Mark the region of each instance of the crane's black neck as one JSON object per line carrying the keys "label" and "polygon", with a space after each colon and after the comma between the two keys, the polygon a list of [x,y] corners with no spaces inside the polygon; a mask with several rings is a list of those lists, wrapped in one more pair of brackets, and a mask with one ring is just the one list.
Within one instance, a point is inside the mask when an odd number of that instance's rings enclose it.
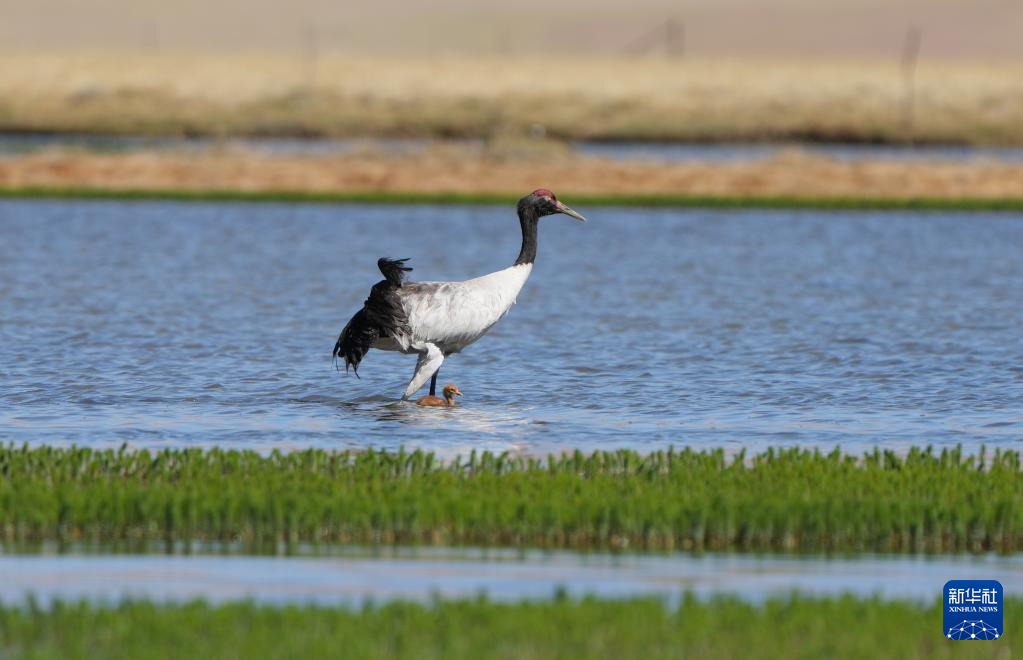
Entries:
{"label": "crane's black neck", "polygon": [[522,234],[522,243],[519,255],[514,265],[532,264],[535,260],[537,248],[537,239],[539,215],[534,206],[526,204],[519,205],[518,212]]}

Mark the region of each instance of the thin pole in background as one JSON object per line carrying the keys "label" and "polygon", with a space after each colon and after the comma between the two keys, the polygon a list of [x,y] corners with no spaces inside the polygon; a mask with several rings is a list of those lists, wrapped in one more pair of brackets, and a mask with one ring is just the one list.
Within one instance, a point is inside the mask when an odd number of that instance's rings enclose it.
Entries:
{"label": "thin pole in background", "polygon": [[912,26],[907,29],[904,41],[901,62],[902,81],[903,85],[902,110],[902,123],[909,139],[913,140],[916,106],[915,94],[916,90],[916,69],[922,42],[922,30],[917,26]]}
{"label": "thin pole in background", "polygon": [[669,18],[665,23],[665,51],[668,59],[679,59],[684,56],[685,44],[685,23],[675,18]]}
{"label": "thin pole in background", "polygon": [[311,23],[307,23],[303,26],[302,33],[303,59],[304,68],[305,86],[307,91],[313,90],[317,82],[317,74],[319,51],[317,40],[317,34],[315,26]]}
{"label": "thin pole in background", "polygon": [[663,44],[665,55],[668,59],[679,59],[683,57],[685,48],[685,23],[677,18],[669,18],[651,30],[641,34],[628,43],[622,50],[624,54],[632,56],[640,56],[650,53]]}

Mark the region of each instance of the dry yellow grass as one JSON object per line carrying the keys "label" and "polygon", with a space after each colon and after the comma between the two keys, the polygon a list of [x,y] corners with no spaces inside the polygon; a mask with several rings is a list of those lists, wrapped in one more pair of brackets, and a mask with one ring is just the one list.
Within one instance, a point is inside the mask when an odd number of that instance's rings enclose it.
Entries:
{"label": "dry yellow grass", "polygon": [[342,136],[468,136],[523,135],[542,125],[549,136],[570,139],[758,140],[763,139],[1023,143],[1023,64],[922,62],[916,78],[916,101],[910,123],[905,112],[905,85],[896,62],[686,60],[591,58],[385,58],[322,56],[314,60],[282,54],[0,53],[0,130],[35,130],[214,134],[312,134]]}
{"label": "dry yellow grass", "polygon": [[368,153],[326,157],[302,156],[277,157],[236,151],[214,152],[199,156],[171,152],[118,154],[96,154],[56,151],[0,160],[0,188],[20,188],[197,191],[259,191],[332,193],[359,192],[489,193],[514,195],[543,185],[565,194],[613,195],[684,195],[730,197],[858,198],[1023,199],[1023,164],[999,162],[929,163],[923,162],[845,162],[792,151],[766,161],[727,163],[684,163],[670,164],[616,161],[555,152],[536,154],[477,153],[455,148],[442,148],[405,157]]}

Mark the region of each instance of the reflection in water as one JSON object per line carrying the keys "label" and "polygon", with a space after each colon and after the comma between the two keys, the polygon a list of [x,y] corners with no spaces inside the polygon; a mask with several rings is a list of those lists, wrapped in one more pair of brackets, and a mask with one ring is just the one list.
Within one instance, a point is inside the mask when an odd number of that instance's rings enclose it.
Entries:
{"label": "reflection in water", "polygon": [[340,327],[365,298],[379,255],[411,256],[417,277],[454,280],[493,271],[510,263],[519,249],[519,228],[511,207],[193,204],[158,202],[2,201],[0,213],[0,439],[19,442],[104,446],[277,448],[424,448],[448,457],[478,449],[542,454],[570,449],[699,447],[840,446],[849,452],[924,444],[1014,447],[1023,437],[1023,259],[1023,224],[1012,215],[954,213],[593,209],[585,227],[550,217],[542,222],[537,267],[510,313],[485,340],[446,360],[442,377],[457,382],[466,394],[455,409],[428,409],[396,402],[413,367],[408,356],[372,351],[356,376],[335,371],[329,353]]}
{"label": "reflection in water", "polygon": [[[342,405],[348,415],[366,415],[380,423],[397,425],[400,432],[416,439],[406,444],[406,448],[436,451],[441,458],[453,458],[457,456],[466,456],[474,450],[516,454],[521,453],[529,444],[524,440],[517,442],[514,429],[523,428],[530,423],[528,415],[511,408],[498,409],[473,408],[462,405],[449,408],[429,408],[416,405],[411,401],[391,401],[383,405],[375,401],[373,405]],[[475,434],[486,439],[460,443],[451,441],[447,436],[453,433],[460,435]]]}

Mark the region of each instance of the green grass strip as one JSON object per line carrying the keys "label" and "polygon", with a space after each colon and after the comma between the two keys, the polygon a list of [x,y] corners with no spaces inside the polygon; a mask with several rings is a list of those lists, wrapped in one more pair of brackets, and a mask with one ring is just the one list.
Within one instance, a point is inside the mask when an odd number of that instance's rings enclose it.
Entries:
{"label": "green grass strip", "polygon": [[[81,603],[61,604],[48,609],[0,607],[0,657],[45,659],[280,658],[505,658],[512,660],[551,658],[809,658],[1007,658],[1023,637],[1023,617],[1006,615],[1002,640],[972,643],[951,641],[943,637],[940,606],[847,597],[816,599],[793,596],[753,605],[728,597],[702,602],[687,598],[677,610],[651,599],[616,601],[558,599],[548,602],[503,604],[486,601],[439,601],[428,605],[397,603],[353,609],[306,606],[265,607],[247,602],[213,605],[197,602],[178,604],[128,603],[106,607]],[[1023,612],[1023,599],[1009,598],[1004,606],[1007,612]]]}
{"label": "green grass strip", "polygon": [[622,450],[536,459],[486,453],[443,463],[427,452],[331,452],[311,450],[266,455],[217,449],[148,451],[0,447],[0,534],[6,543],[45,541],[217,540],[259,545],[299,543],[408,543],[590,548],[818,550],[937,552],[968,551],[1020,551],[1023,547],[1023,472],[1016,451],[966,457],[958,450],[910,450],[906,456],[876,451],[861,457],[805,450],[770,450],[749,460],[742,454],[729,458],[721,451],[668,451],[642,455]]}
{"label": "green grass strip", "polygon": [[[0,198],[46,199],[152,200],[203,202],[304,203],[419,204],[513,205],[522,193],[393,192],[388,191],[314,192],[274,191],[124,189],[24,187],[0,187]],[[564,192],[560,196],[578,206],[610,206],[672,208],[735,208],[846,210],[906,210],[1023,212],[1023,198],[984,199],[980,198],[917,198],[897,199],[877,197],[721,196],[706,196],[677,194],[599,195]]]}

